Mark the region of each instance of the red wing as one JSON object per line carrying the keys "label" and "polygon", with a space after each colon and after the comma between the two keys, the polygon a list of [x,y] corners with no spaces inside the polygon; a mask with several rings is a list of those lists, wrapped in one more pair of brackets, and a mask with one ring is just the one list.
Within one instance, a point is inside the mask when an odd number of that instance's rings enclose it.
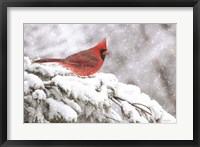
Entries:
{"label": "red wing", "polygon": [[91,67],[92,67],[96,66],[99,60],[96,56],[96,55],[91,52],[87,50],[85,51],[83,51],[72,55],[66,58],[67,62],[68,63],[75,66]]}

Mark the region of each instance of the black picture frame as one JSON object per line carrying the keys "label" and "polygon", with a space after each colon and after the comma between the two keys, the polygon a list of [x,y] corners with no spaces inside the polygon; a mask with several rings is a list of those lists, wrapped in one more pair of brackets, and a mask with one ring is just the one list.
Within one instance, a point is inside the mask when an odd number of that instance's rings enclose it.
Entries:
{"label": "black picture frame", "polygon": [[[45,146],[49,145],[54,146],[114,146],[171,146],[187,146],[187,147],[200,145],[199,128],[200,111],[199,90],[199,83],[200,85],[199,76],[200,70],[199,66],[200,58],[199,54],[200,32],[200,4],[199,0],[94,0],[96,1],[90,0],[1,0],[0,5],[0,55],[0,119],[0,146]],[[193,97],[193,140],[123,140],[125,141],[119,140],[115,141],[109,140],[60,140],[12,140],[7,140],[7,8],[9,7],[193,7],[193,77]]]}

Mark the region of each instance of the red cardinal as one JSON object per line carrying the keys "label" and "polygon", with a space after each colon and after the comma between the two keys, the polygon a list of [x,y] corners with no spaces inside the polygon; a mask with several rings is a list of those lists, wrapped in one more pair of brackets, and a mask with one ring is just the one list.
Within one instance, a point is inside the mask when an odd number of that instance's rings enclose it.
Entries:
{"label": "red cardinal", "polygon": [[102,66],[103,65],[106,54],[108,54],[106,43],[106,39],[104,39],[95,46],[91,48],[74,54],[64,59],[42,59],[34,61],[34,63],[38,63],[53,62],[59,63],[61,65],[68,68],[69,69],[75,74],[79,76],[88,76],[93,74],[99,71]]}

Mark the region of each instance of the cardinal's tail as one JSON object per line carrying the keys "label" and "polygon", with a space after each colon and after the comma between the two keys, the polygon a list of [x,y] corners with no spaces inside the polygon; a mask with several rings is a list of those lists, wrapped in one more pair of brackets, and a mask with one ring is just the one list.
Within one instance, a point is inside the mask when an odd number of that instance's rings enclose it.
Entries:
{"label": "cardinal's tail", "polygon": [[62,62],[63,59],[38,59],[40,60],[36,60],[32,63],[39,63],[52,62],[59,62],[57,63]]}

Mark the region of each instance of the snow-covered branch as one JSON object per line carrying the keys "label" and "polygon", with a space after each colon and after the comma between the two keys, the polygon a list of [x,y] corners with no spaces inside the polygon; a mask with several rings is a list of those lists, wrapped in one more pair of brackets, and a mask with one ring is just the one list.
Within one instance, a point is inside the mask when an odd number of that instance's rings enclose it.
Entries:
{"label": "snow-covered branch", "polygon": [[41,64],[33,63],[28,57],[24,57],[24,62],[24,122],[31,123],[91,123],[156,123],[175,123],[176,119],[168,113],[154,100],[150,99],[150,97],[144,93],[141,92],[140,88],[134,85],[125,84],[118,81],[118,79],[112,74],[98,73],[89,77],[80,77],[76,76],[66,69],[54,63]]}

